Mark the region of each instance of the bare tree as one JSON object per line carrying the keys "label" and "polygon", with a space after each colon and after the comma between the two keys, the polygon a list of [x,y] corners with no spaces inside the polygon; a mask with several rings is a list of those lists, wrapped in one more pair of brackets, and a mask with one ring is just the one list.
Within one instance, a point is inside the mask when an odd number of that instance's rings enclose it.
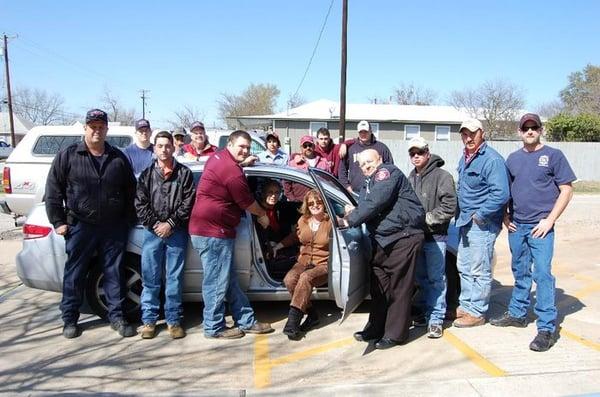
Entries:
{"label": "bare tree", "polygon": [[194,107],[189,105],[185,105],[182,109],[177,110],[173,112],[175,118],[168,120],[168,123],[172,129],[180,127],[189,128],[194,121],[201,121],[205,116],[203,112]]}
{"label": "bare tree", "polygon": [[390,99],[393,102],[400,105],[431,105],[437,100],[437,93],[432,90],[418,86],[411,82],[412,83],[401,83],[398,87],[394,88],[392,95]]}
{"label": "bare tree", "polygon": [[13,91],[13,100],[14,112],[23,118],[29,121],[34,125],[44,125],[61,124],[66,120],[71,121],[77,116],[66,113],[64,106],[64,100],[62,96],[58,94],[53,94],[41,89],[19,88]]}
{"label": "bare tree", "polygon": [[114,122],[119,122],[125,125],[133,125],[135,121],[135,109],[133,108],[126,109],[121,103],[118,97],[114,96],[108,88],[105,88],[103,94],[101,98],[102,105],[103,105],[108,115],[109,121]]}
{"label": "bare tree", "polygon": [[568,76],[569,84],[564,89],[560,91],[560,97],[564,104],[567,111],[574,114],[585,113],[600,114],[600,67],[589,64],[581,71],[574,72]]}
{"label": "bare tree", "polygon": [[298,93],[296,93],[291,95],[288,99],[287,104],[288,109],[298,107],[306,103],[307,102],[305,98]]}
{"label": "bare tree", "polygon": [[503,137],[511,137],[515,134],[517,123],[517,119],[525,104],[523,90],[516,85],[505,80],[498,79],[487,81],[475,88],[468,88],[461,91],[453,91],[450,95],[449,103],[456,108],[467,111],[472,117],[484,120],[484,127],[488,139]]}
{"label": "bare tree", "polygon": [[280,91],[275,84],[252,84],[240,95],[222,93],[221,98],[217,100],[219,109],[219,115],[226,123],[229,128],[236,128],[238,123],[234,118],[239,116],[262,115],[273,113]]}
{"label": "bare tree", "polygon": [[563,103],[559,100],[552,100],[554,101],[549,101],[541,104],[537,106],[536,112],[543,118],[549,119],[565,111]]}

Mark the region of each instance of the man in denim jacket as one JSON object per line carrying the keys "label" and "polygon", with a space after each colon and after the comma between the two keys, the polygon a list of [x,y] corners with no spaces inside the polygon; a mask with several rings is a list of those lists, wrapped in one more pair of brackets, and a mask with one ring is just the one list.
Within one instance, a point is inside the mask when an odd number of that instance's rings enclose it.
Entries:
{"label": "man in denim jacket", "polygon": [[459,162],[458,171],[459,177],[457,190],[459,210],[455,224],[459,229],[459,240],[457,266],[460,275],[461,287],[459,305],[453,325],[457,327],[471,327],[485,324],[485,315],[488,309],[492,282],[492,261],[495,241],[501,229],[505,205],[509,199],[509,180],[503,157],[493,149],[487,145],[484,138],[485,134],[481,122],[475,119],[468,119],[460,127],[461,138],[465,146],[464,155]]}

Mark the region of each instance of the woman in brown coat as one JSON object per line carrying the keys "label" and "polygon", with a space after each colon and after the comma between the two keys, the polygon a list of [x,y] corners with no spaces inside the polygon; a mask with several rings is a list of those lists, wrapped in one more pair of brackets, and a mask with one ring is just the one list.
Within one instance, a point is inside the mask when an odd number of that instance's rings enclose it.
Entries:
{"label": "woman in brown coat", "polygon": [[[283,332],[292,340],[301,339],[302,333],[318,323],[318,315],[315,309],[311,307],[310,298],[313,288],[325,284],[328,278],[329,236],[332,229],[331,220],[326,212],[322,198],[316,190],[311,190],[305,194],[300,211],[302,215],[298,221],[296,235],[301,246],[297,262],[287,274],[284,279],[284,283],[292,296],[288,320],[284,327]],[[308,314],[307,318],[300,328],[300,322],[306,312]]]}

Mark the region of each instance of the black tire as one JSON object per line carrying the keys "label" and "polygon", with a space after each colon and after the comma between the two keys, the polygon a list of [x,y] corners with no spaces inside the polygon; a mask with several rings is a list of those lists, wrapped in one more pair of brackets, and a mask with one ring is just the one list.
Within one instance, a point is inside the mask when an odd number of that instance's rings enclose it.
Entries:
{"label": "black tire", "polygon": [[[140,256],[126,252],[123,267],[123,276],[125,298],[123,310],[125,318],[132,322],[136,322],[140,320],[141,316],[141,300],[142,284]],[[107,320],[107,307],[103,287],[103,274],[102,269],[95,261],[90,264],[86,285],[86,298],[92,312],[102,318]]]}

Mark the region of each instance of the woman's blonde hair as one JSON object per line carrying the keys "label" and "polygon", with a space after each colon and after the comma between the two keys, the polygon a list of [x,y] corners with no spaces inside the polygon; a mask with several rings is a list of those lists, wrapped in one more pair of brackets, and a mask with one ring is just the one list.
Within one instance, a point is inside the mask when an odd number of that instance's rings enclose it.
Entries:
{"label": "woman's blonde hair", "polygon": [[299,210],[302,217],[306,219],[310,218],[312,214],[310,213],[308,202],[311,201],[322,201],[325,214],[325,219],[328,220],[329,218],[324,202],[318,191],[314,189],[310,189],[305,195],[303,199],[302,204]]}

